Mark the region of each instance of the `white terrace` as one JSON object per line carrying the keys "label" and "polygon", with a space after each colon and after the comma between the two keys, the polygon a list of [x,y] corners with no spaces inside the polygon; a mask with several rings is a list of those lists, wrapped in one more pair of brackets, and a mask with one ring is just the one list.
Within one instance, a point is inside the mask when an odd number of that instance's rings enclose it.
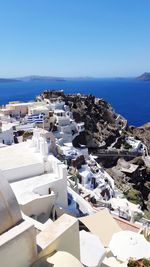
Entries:
{"label": "white terrace", "polygon": [[33,140],[29,142],[25,142],[21,143],[11,146],[1,148],[0,159],[0,168],[2,172],[5,177],[10,183],[12,188],[16,195],[18,201],[22,210],[29,216],[34,215],[39,216],[44,212],[48,217],[52,208],[55,204],[62,207],[67,208],[67,170],[65,165],[52,155],[48,154],[48,145],[45,139],[44,134],[41,130],[35,129]]}

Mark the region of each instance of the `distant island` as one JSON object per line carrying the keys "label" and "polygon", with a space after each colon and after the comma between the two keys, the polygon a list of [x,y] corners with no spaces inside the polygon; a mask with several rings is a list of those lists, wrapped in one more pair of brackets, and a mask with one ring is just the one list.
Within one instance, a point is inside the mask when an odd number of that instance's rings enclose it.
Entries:
{"label": "distant island", "polygon": [[0,83],[14,82],[18,82],[19,80],[18,79],[8,78],[0,78]]}
{"label": "distant island", "polygon": [[137,80],[150,81],[150,72],[146,72],[136,78]]}
{"label": "distant island", "polygon": [[19,82],[24,81],[22,82],[38,81],[59,81],[76,80],[92,80],[96,78],[90,77],[67,77],[51,76],[45,76],[35,75],[31,75],[29,76],[22,77],[10,78],[0,78],[0,83],[9,82]]}
{"label": "distant island", "polygon": [[32,76],[19,77],[15,78],[0,78],[0,83],[8,83],[15,82],[34,81],[64,81],[66,80],[62,77],[59,77],[45,76],[32,75]]}
{"label": "distant island", "polygon": [[[89,80],[93,80],[100,79],[100,78],[96,77],[83,76],[75,77],[68,77],[52,76],[48,76],[34,75],[31,75],[22,77],[8,78],[0,78],[0,83],[4,83],[19,82],[25,82],[48,81],[58,81],[62,82],[67,81],[73,81],[71,80],[77,81],[82,80],[80,81]],[[144,81],[150,81],[150,72],[146,72],[141,75],[137,77],[133,78],[134,79]],[[122,80],[127,78],[124,77],[114,77],[114,79]],[[102,80],[103,79],[102,77],[101,78]],[[109,76],[108,79],[110,79]],[[105,79],[107,79],[106,77]]]}
{"label": "distant island", "polygon": [[17,78],[17,79],[21,81],[42,81],[40,80],[45,81],[62,81],[66,80],[62,77],[45,76],[36,75],[32,75],[30,76],[21,77]]}

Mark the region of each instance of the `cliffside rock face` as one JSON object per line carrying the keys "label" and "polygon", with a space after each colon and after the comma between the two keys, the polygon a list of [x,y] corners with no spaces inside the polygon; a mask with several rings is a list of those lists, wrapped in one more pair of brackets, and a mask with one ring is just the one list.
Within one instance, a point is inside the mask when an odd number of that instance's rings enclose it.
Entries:
{"label": "cliffside rock face", "polygon": [[[135,203],[136,204],[140,204],[143,210],[147,209],[147,215],[150,217],[150,213],[148,214],[150,211],[150,169],[146,166],[144,161],[140,156],[129,161],[125,161],[124,159],[119,159],[116,165],[106,171],[110,172],[109,173],[114,179],[116,185],[126,196],[130,201]],[[133,172],[130,171],[131,167],[132,167]]]}
{"label": "cliffside rock face", "polygon": [[66,104],[68,104],[73,114],[73,116],[76,122],[81,122],[82,120],[85,124],[85,137],[87,148],[106,147],[110,145],[110,144],[114,142],[117,136],[119,136],[119,132],[117,127],[115,123],[116,115],[109,104],[105,101],[102,99],[97,99],[93,96],[89,95],[90,96],[83,95],[77,94],[79,95],[66,95],[65,98]]}
{"label": "cliffside rock face", "polygon": [[[97,152],[97,148],[105,148],[109,147],[113,143],[114,147],[120,149],[125,142],[126,135],[133,135],[136,139],[140,139],[147,147],[150,154],[150,123],[144,125],[140,127],[127,126],[127,121],[122,117],[115,113],[109,103],[108,103],[102,99],[99,99],[91,95],[71,94],[67,95],[66,96],[62,90],[56,91],[46,91],[40,96],[38,98],[41,102],[43,98],[63,101],[70,107],[70,111],[72,112],[74,120],[78,123],[83,121],[85,124],[85,131],[80,133],[73,141],[73,145],[77,146],[80,144],[84,144],[93,151]],[[116,185],[120,190],[126,194],[127,198],[136,203],[140,203],[143,209],[146,209],[148,216],[150,216],[150,170],[145,163],[142,158],[134,158],[134,159],[124,163],[127,170],[122,170],[119,165],[119,161],[117,162],[118,158],[111,155],[108,157],[101,157],[99,160],[104,166],[110,174],[114,179]],[[128,171],[129,164],[133,167],[138,166],[133,173]],[[120,136],[119,129],[123,130]]]}
{"label": "cliffside rock face", "polygon": [[148,123],[144,124],[144,125],[140,127],[136,127],[130,126],[129,128],[132,133],[135,138],[139,139],[147,146],[149,154],[150,152],[150,123]]}
{"label": "cliffside rock face", "polygon": [[84,144],[89,148],[103,147],[105,148],[113,143],[119,135],[118,127],[116,123],[116,119],[118,115],[113,110],[110,104],[103,99],[99,99],[91,95],[73,94],[64,94],[63,90],[55,91],[54,89],[49,91],[45,91],[40,97],[42,101],[42,98],[55,99],[59,99],[66,102],[65,103],[69,106],[72,113],[73,113],[73,117],[77,123],[81,122],[85,122],[85,126],[84,139],[83,134],[75,140],[75,144],[79,143]]}

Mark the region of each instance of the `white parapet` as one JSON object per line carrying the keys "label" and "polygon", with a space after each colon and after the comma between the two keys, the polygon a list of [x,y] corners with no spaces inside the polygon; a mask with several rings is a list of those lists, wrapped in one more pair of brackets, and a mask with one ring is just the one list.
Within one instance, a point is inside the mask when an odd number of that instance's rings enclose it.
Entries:
{"label": "white parapet", "polygon": [[66,214],[64,214],[57,220],[52,224],[51,224],[42,232],[37,236],[37,243],[39,247],[43,251],[39,254],[39,258],[49,254],[50,253],[56,250],[56,251],[60,250],[65,251],[70,253],[78,259],[80,259],[79,235],[79,229],[78,220],[75,218]]}
{"label": "white parapet", "polygon": [[44,171],[44,166],[42,158],[40,154],[34,152],[34,148],[29,147],[28,142],[24,142],[17,144],[12,145],[14,146],[8,146],[4,148],[3,149],[3,153],[0,154],[0,168],[2,171],[6,179],[10,182],[11,182],[24,179],[30,177],[38,175],[40,175],[45,172]]}
{"label": "white parapet", "polygon": [[35,229],[32,223],[25,221],[24,221],[19,224],[0,236],[0,265],[4,267],[30,267],[30,265],[34,262],[37,255],[36,238],[36,234]]}
{"label": "white parapet", "polygon": [[40,137],[39,139],[40,149],[40,153],[42,156],[43,157],[47,156],[48,154],[48,145],[44,137]]}

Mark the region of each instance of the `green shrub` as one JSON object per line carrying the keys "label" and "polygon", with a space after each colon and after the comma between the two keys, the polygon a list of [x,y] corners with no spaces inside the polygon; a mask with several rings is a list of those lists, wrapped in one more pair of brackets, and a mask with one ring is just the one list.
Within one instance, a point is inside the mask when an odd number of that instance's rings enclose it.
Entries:
{"label": "green shrub", "polygon": [[150,220],[150,211],[146,210],[144,210],[144,217],[149,220]]}
{"label": "green shrub", "polygon": [[143,200],[141,192],[138,191],[138,190],[131,188],[133,189],[128,190],[125,194],[128,200],[135,204],[138,204],[143,205]]}
{"label": "green shrub", "polygon": [[123,144],[125,149],[131,149],[133,147],[131,145],[126,142],[123,143],[125,144]]}

